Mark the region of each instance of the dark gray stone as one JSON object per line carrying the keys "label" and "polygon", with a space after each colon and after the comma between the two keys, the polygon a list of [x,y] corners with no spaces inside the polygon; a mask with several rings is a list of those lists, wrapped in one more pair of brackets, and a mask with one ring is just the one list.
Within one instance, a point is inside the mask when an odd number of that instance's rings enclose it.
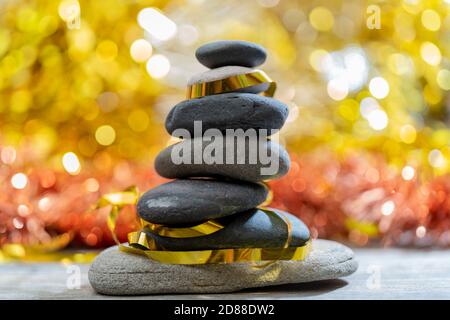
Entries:
{"label": "dark gray stone", "polygon": [[309,282],[332,279],[348,276],[357,270],[358,264],[351,249],[336,242],[325,240],[313,240],[311,253],[303,261],[278,261],[263,268],[256,268],[250,263],[213,264],[195,265],[163,264],[143,256],[122,252],[115,246],[103,251],[95,260],[89,270],[88,276],[90,284],[99,293],[107,295],[135,295],[180,293],[218,293],[233,292],[248,288],[254,288],[285,284]]}
{"label": "dark gray stone", "polygon": [[288,115],[288,109],[285,104],[275,99],[258,95],[246,93],[227,93],[222,94],[207,96],[201,98],[185,100],[173,107],[167,116],[165,125],[168,132],[172,134],[175,129],[182,128],[187,130],[194,136],[194,121],[202,121],[202,126],[203,132],[209,129],[214,128],[224,131],[227,129],[241,129],[246,130],[252,128],[256,129],[279,130],[284,124]]}
{"label": "dark gray stone", "polygon": [[176,251],[205,250],[214,249],[247,248],[279,248],[284,246],[288,237],[287,225],[285,221],[277,215],[269,211],[281,212],[290,222],[291,226],[291,239],[289,243],[290,246],[302,246],[309,240],[310,236],[309,230],[301,220],[291,214],[275,209],[267,208],[269,209],[254,209],[217,220],[223,224],[224,228],[211,234],[203,236],[187,238],[173,238],[160,236],[155,234],[150,230],[144,229],[148,236],[154,239],[160,249]]}
{"label": "dark gray stone", "polygon": [[205,66],[212,69],[215,68],[232,65],[248,67],[255,67],[264,63],[267,56],[266,50],[261,46],[251,42],[235,40],[223,40],[221,41],[217,41],[205,44],[197,49],[195,54],[199,62]]}
{"label": "dark gray stone", "polygon": [[[229,151],[226,147],[227,143],[225,138],[217,138],[223,146],[222,152],[210,152],[211,146],[215,141],[211,142],[205,138],[197,138],[190,140],[186,140],[170,146],[160,152],[155,161],[155,169],[161,176],[172,179],[177,178],[200,177],[216,177],[233,179],[254,182],[279,178],[288,172],[290,165],[289,155],[281,145],[271,141],[262,141],[257,148],[249,148],[248,140],[245,140],[245,152],[239,152],[237,148],[238,144],[236,141],[243,141],[244,137],[240,136],[235,142],[234,147],[234,159],[226,164],[227,154],[231,156]],[[174,155],[178,154],[182,156],[186,153],[186,157],[189,163],[184,162],[179,164],[174,163],[172,157],[172,150]],[[258,149],[263,150],[272,159],[272,162],[262,163],[261,159],[258,155]],[[261,169],[270,167],[273,163],[273,170],[270,172],[265,172]],[[200,160],[198,164],[194,163],[194,155],[200,156]],[[219,154],[223,161],[216,161]],[[252,158],[256,160],[254,163],[251,162]],[[243,158],[241,162],[238,162],[239,158]]]}
{"label": "dark gray stone", "polygon": [[223,217],[254,208],[265,201],[268,191],[264,185],[259,183],[255,183],[232,181],[223,181],[200,179],[176,180],[161,185],[144,193],[139,200],[137,206],[137,210],[140,217],[149,222],[167,225],[190,224]]}

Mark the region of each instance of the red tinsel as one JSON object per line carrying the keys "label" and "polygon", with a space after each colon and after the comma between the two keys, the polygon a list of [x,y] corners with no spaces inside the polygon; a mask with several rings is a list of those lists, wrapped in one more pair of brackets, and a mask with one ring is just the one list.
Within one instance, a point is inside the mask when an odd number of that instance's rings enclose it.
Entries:
{"label": "red tinsel", "polygon": [[[97,173],[82,173],[72,176],[64,172],[57,172],[46,169],[34,168],[25,172],[28,180],[26,186],[22,189],[15,189],[10,182],[11,177],[19,170],[3,166],[0,170],[0,246],[7,243],[18,243],[29,245],[50,242],[53,236],[65,233],[69,234],[72,239],[71,243],[75,245],[79,244],[91,247],[105,247],[114,243],[110,232],[106,224],[108,213],[108,208],[94,209],[95,204],[102,194],[122,190],[134,184],[143,191],[165,181],[152,170],[124,162],[116,165],[110,174],[105,175]],[[124,241],[128,232],[138,227],[134,206],[128,206],[122,210],[117,222],[116,233],[120,240]]]}
{"label": "red tinsel", "polygon": [[365,245],[371,242],[380,242],[384,245],[418,246],[435,245],[449,246],[450,242],[450,203],[449,199],[450,185],[450,176],[437,177],[429,183],[419,183],[417,172],[412,180],[405,180],[398,171],[388,166],[381,157],[371,154],[355,154],[347,156],[340,160],[333,154],[321,150],[300,156],[292,156],[292,166],[290,172],[283,178],[270,183],[274,193],[274,200],[272,206],[281,208],[298,216],[309,226],[314,237],[345,239],[357,245]]}
{"label": "red tinsel", "polygon": [[[335,155],[326,151],[319,150],[300,156],[292,155],[291,169],[286,177],[270,182],[274,195],[272,207],[283,209],[300,217],[310,227],[313,237],[347,240],[357,245],[364,245],[380,242],[384,245],[450,246],[450,176],[442,176],[425,183],[419,182],[417,169],[413,178],[405,180],[399,172],[386,164],[382,158],[372,154],[351,154],[340,159]],[[116,165],[110,173],[82,173],[72,176],[64,172],[58,172],[47,169],[34,168],[28,171],[6,166],[0,167],[0,246],[7,243],[35,244],[48,242],[53,236],[66,233],[71,235],[71,244],[93,247],[104,247],[114,244],[106,223],[108,208],[94,210],[93,206],[102,194],[123,190],[133,184],[143,191],[167,180],[159,177],[149,165],[145,167],[124,162]],[[127,233],[137,227],[136,213],[132,205],[122,210],[116,230],[120,240],[125,240]],[[22,190],[15,189],[11,184],[11,176],[20,171],[25,172],[29,183]]]}

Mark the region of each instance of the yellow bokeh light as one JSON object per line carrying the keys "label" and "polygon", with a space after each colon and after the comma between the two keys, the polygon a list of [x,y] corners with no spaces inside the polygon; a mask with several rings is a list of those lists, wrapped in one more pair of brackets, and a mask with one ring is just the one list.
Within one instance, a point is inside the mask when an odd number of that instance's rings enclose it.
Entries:
{"label": "yellow bokeh light", "polygon": [[345,79],[333,79],[328,82],[327,89],[328,95],[334,100],[339,101],[345,99],[348,94],[349,90],[348,85]]}
{"label": "yellow bokeh light", "polygon": [[79,54],[81,52],[88,52],[94,48],[96,37],[95,33],[86,25],[82,25],[81,29],[77,29],[73,30],[71,34],[69,34],[70,44],[69,55],[74,61],[81,58]]}
{"label": "yellow bokeh light", "polygon": [[370,80],[369,87],[370,93],[376,98],[381,99],[385,98],[389,93],[389,85],[387,81],[384,78],[380,77],[376,77]]}
{"label": "yellow bokeh light", "polygon": [[310,55],[309,56],[309,62],[313,69],[320,72],[323,68],[325,58],[330,54],[325,50],[321,49],[317,49],[317,50],[312,51]]}
{"label": "yellow bokeh light", "polygon": [[143,39],[136,39],[132,44],[130,48],[130,54],[133,59],[137,62],[143,62],[148,60],[152,54],[153,49],[151,45],[147,40]]}
{"label": "yellow bokeh light", "polygon": [[157,39],[162,41],[166,41],[173,37],[177,31],[177,25],[170,19],[162,13],[159,9],[155,8],[143,8],[139,13],[137,19],[140,26],[144,29],[152,36]]}
{"label": "yellow bokeh light", "polygon": [[387,62],[388,66],[392,72],[398,75],[404,75],[412,72],[414,66],[410,58],[407,56],[403,54],[396,53],[390,55]]}
{"label": "yellow bokeh light", "polygon": [[437,149],[434,149],[430,151],[428,155],[428,161],[431,166],[435,168],[441,168],[445,166],[446,164],[446,160],[444,156],[441,151]]}
{"label": "yellow bokeh light", "polygon": [[23,173],[17,173],[12,176],[11,181],[12,186],[16,189],[24,189],[28,183],[28,179],[26,175]]}
{"label": "yellow bokeh light", "polygon": [[400,2],[402,2],[402,6],[405,11],[411,14],[417,15],[416,14],[420,13],[421,9],[420,0],[404,0]]}
{"label": "yellow bokeh light", "polygon": [[311,11],[309,15],[309,19],[310,23],[316,30],[326,32],[326,31],[330,31],[333,27],[334,23],[334,17],[331,11],[324,7],[320,6],[315,8]]}
{"label": "yellow bokeh light", "polygon": [[277,6],[280,1],[281,0],[258,0],[258,2],[261,6],[269,8]]}
{"label": "yellow bokeh light", "polygon": [[407,181],[409,181],[413,179],[415,175],[415,169],[413,167],[409,166],[405,166],[402,170],[402,178]]}
{"label": "yellow bokeh light", "polygon": [[433,85],[427,84],[424,88],[423,92],[423,96],[426,102],[431,105],[436,105],[440,103],[442,99],[442,96],[441,91],[438,87]]}
{"label": "yellow bokeh light", "polygon": [[421,56],[423,60],[429,64],[434,66],[438,65],[441,61],[441,53],[438,47],[434,44],[430,42],[425,42],[421,45],[420,52]]}
{"label": "yellow bokeh light", "polygon": [[117,55],[118,51],[117,45],[112,41],[110,40],[105,40],[101,42],[100,42],[96,50],[97,56],[101,59],[106,61],[110,61],[115,59]]}
{"label": "yellow bokeh light", "polygon": [[436,31],[440,29],[441,25],[441,20],[439,15],[436,11],[429,9],[422,11],[421,19],[422,25],[427,29],[431,31]]}
{"label": "yellow bokeh light", "polygon": [[10,107],[11,111],[18,113],[24,113],[29,110],[32,104],[32,95],[30,91],[24,90],[16,90],[11,96],[10,103]]}
{"label": "yellow bokeh light", "polygon": [[440,88],[444,90],[450,90],[450,71],[445,69],[443,69],[438,72],[436,81]]}
{"label": "yellow bokeh light", "polygon": [[371,112],[370,112],[367,118],[368,121],[371,128],[375,130],[380,131],[386,128],[388,124],[388,118],[386,113],[382,110],[375,110]]}
{"label": "yellow bokeh light", "polygon": [[108,125],[105,125],[98,127],[95,133],[95,137],[98,143],[101,145],[107,146],[112,144],[115,140],[116,136],[115,129]]}
{"label": "yellow bokeh light", "polygon": [[75,153],[71,152],[68,152],[63,155],[62,159],[62,163],[64,168],[68,173],[72,175],[76,175],[80,172],[81,166],[78,158]]}
{"label": "yellow bokeh light", "polygon": [[165,56],[158,54],[153,56],[148,60],[146,67],[148,74],[154,78],[159,79],[165,77],[169,72],[171,67],[170,62]]}
{"label": "yellow bokeh light", "polygon": [[62,20],[65,21],[69,21],[74,19],[78,16],[80,15],[80,6],[78,1],[76,0],[63,0],[59,5],[58,9],[58,13]]}
{"label": "yellow bokeh light", "polygon": [[446,129],[442,128],[444,129],[436,129],[432,134],[429,141],[431,145],[437,148],[440,148],[445,146],[449,144],[450,138],[450,130]]}
{"label": "yellow bokeh light", "polygon": [[150,120],[147,114],[147,113],[142,110],[133,110],[128,117],[128,123],[131,129],[137,132],[142,132],[146,130],[150,122]]}
{"label": "yellow bokeh light", "polygon": [[400,139],[405,143],[411,144],[412,143],[416,140],[416,134],[417,136],[416,130],[413,125],[408,124],[403,126],[402,126],[400,130]]}
{"label": "yellow bokeh light", "polygon": [[356,121],[358,119],[359,115],[359,105],[356,101],[351,99],[346,99],[348,100],[345,100],[339,105],[338,112],[341,117],[352,122]]}
{"label": "yellow bokeh light", "polygon": [[360,112],[362,116],[366,119],[367,119],[371,112],[375,111],[380,109],[380,107],[377,100],[371,97],[367,97],[363,99],[362,99],[360,103]]}

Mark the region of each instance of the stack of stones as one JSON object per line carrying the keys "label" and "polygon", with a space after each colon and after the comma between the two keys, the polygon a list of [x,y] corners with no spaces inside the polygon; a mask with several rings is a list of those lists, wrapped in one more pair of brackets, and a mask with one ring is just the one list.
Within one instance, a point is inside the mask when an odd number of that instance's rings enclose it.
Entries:
{"label": "stack of stones", "polygon": [[[140,197],[137,208],[139,216],[145,221],[174,228],[194,226],[209,220],[215,220],[224,226],[220,231],[196,237],[179,238],[160,235],[148,229],[144,229],[148,237],[152,238],[161,250],[185,251],[200,250],[247,248],[283,248],[289,236],[289,246],[296,247],[305,245],[310,237],[309,231],[302,221],[288,213],[268,208],[262,209],[256,208],[264,203],[268,195],[268,189],[261,181],[278,178],[286,174],[290,165],[290,160],[285,148],[267,139],[258,145],[278,161],[278,170],[269,175],[262,175],[261,170],[264,166],[259,159],[256,163],[250,163],[249,148],[246,148],[245,163],[237,163],[238,153],[236,149],[234,163],[216,163],[207,159],[206,152],[200,162],[195,161],[194,149],[199,145],[203,151],[212,140],[202,135],[186,139],[163,150],[158,156],[155,163],[156,170],[161,176],[175,180],[161,185],[148,191]],[[203,133],[209,129],[215,129],[223,133],[228,129],[253,129],[280,130],[289,114],[286,104],[271,98],[259,94],[267,88],[266,84],[243,88],[234,92],[221,93],[183,101],[172,108],[166,120],[166,130],[173,135],[176,129],[184,129],[194,135],[194,121],[201,121]],[[218,41],[201,46],[196,52],[196,56],[200,63],[211,69],[195,76],[189,81],[190,85],[218,80],[255,71],[254,67],[261,65],[266,60],[266,50],[258,45],[243,41]],[[174,163],[171,155],[174,148],[188,145],[192,147],[189,155],[190,163]],[[281,215],[288,219],[288,224],[278,217]],[[223,142],[224,160],[226,150]]]}

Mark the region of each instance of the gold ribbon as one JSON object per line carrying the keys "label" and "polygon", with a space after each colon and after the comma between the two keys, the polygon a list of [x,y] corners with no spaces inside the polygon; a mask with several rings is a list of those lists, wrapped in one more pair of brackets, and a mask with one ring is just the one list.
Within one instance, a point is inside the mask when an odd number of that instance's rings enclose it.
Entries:
{"label": "gold ribbon", "polygon": [[60,251],[69,244],[73,237],[73,235],[69,232],[53,237],[49,242],[32,245],[26,245],[15,243],[4,244],[0,249],[0,263],[7,263],[16,261],[27,262],[49,262],[58,261],[65,264],[76,263],[91,263],[99,251],[95,250],[86,250],[80,251],[68,250]]}
{"label": "gold ribbon", "polygon": [[128,242],[135,247],[147,250],[155,250],[158,248],[151,237],[150,240],[144,231],[146,229],[160,236],[176,238],[188,238],[201,236],[211,234],[218,231],[224,227],[216,221],[212,220],[207,221],[201,224],[190,227],[178,228],[171,227],[150,223],[141,219],[141,223],[143,230],[136,231],[128,233]]}
{"label": "gold ribbon", "polygon": [[265,267],[280,260],[303,260],[309,253],[311,249],[311,241],[307,241],[304,246],[298,247],[291,247],[280,250],[280,248],[249,248],[227,249],[206,250],[186,251],[147,250],[136,248],[126,245],[120,245],[119,249],[124,252],[138,254],[162,263],[173,264],[182,264],[191,265],[244,262],[255,263],[262,261],[268,261],[268,263],[263,265],[254,265],[257,267]]}
{"label": "gold ribbon", "polygon": [[190,99],[202,97],[209,95],[232,92],[247,88],[258,86],[263,84],[267,84],[267,88],[263,93],[264,96],[273,97],[276,89],[276,84],[263,70],[255,70],[253,72],[231,76],[226,78],[207,82],[196,83],[188,87],[187,92],[187,98]]}
{"label": "gold ribbon", "polygon": [[[245,262],[253,263],[254,266],[260,268],[266,267],[280,260],[302,260],[307,256],[311,249],[311,241],[307,241],[303,246],[291,247],[289,246],[291,239],[291,224],[288,218],[281,213],[266,209],[260,209],[279,218],[286,224],[287,230],[287,236],[283,247],[277,248],[247,248],[225,249],[180,251],[162,250],[158,249],[155,241],[142,230],[131,232],[128,235],[128,244],[121,244],[115,234],[115,226],[120,210],[126,205],[136,204],[140,193],[133,187],[126,191],[109,194],[102,196],[97,207],[102,207],[110,205],[111,209],[107,223],[115,241],[121,251],[129,253],[141,255],[161,263],[174,264],[187,264],[185,265]],[[178,228],[151,223],[141,220],[141,226],[161,236],[176,238],[184,238],[197,237],[211,234],[225,228],[222,224],[215,220],[210,220],[194,226]],[[269,192],[268,198],[265,202],[271,201],[271,193]],[[267,262],[261,264],[258,262]]]}
{"label": "gold ribbon", "polygon": [[268,183],[266,182],[261,182],[261,183],[268,191],[268,193],[265,200],[261,205],[260,203],[260,207],[266,207],[270,205],[273,200],[273,192],[270,187]]}
{"label": "gold ribbon", "polygon": [[156,224],[150,223],[146,221],[141,219],[141,223],[143,227],[148,229],[152,232],[160,236],[170,237],[175,238],[188,238],[195,237],[212,234],[222,229],[224,227],[220,223],[214,220],[210,220],[200,224],[189,227],[178,228],[172,227]]}
{"label": "gold ribbon", "polygon": [[[310,240],[302,246],[294,247],[289,247],[291,239],[291,225],[289,220],[281,213],[265,209],[260,209],[271,215],[272,214],[280,218],[287,225],[287,236],[284,246],[280,248],[248,248],[226,249],[203,250],[181,251],[159,250],[156,242],[143,231],[144,230],[128,233],[128,245],[119,244],[119,249],[124,252],[142,255],[162,263],[175,264],[205,264],[220,263],[251,262],[255,267],[262,268],[266,267],[280,260],[303,260],[307,255],[311,248]],[[190,232],[196,232],[196,236],[201,236],[213,233],[224,227],[216,221],[211,220],[202,224],[187,228],[173,228],[165,227],[166,230],[170,230],[171,237],[180,238],[185,238],[193,236]],[[155,225],[146,223],[147,228],[150,224],[155,229]],[[260,264],[258,263],[265,261],[267,263]],[[205,226],[212,228],[208,230]]]}
{"label": "gold ribbon", "polygon": [[[198,237],[212,234],[224,228],[224,226],[215,220],[209,220],[201,224],[189,227],[181,228],[177,228],[153,224],[145,221],[141,219],[142,228],[141,230],[132,232],[128,234],[128,243],[132,246],[149,250],[157,250],[157,245],[151,237],[148,237],[146,231],[151,232],[160,236],[175,238],[187,238]],[[287,228],[287,235],[285,243],[282,248],[288,248],[291,240],[291,224],[287,217],[286,217],[281,213],[266,209],[261,208],[261,210],[270,215],[277,217],[285,223]]]}
{"label": "gold ribbon", "polygon": [[103,195],[99,200],[97,204],[96,208],[102,208],[107,206],[111,207],[107,220],[107,224],[108,228],[111,232],[114,241],[118,244],[121,244],[115,233],[115,228],[119,214],[121,209],[128,205],[135,205],[139,197],[139,192],[136,186],[133,186],[121,192],[116,192]]}

